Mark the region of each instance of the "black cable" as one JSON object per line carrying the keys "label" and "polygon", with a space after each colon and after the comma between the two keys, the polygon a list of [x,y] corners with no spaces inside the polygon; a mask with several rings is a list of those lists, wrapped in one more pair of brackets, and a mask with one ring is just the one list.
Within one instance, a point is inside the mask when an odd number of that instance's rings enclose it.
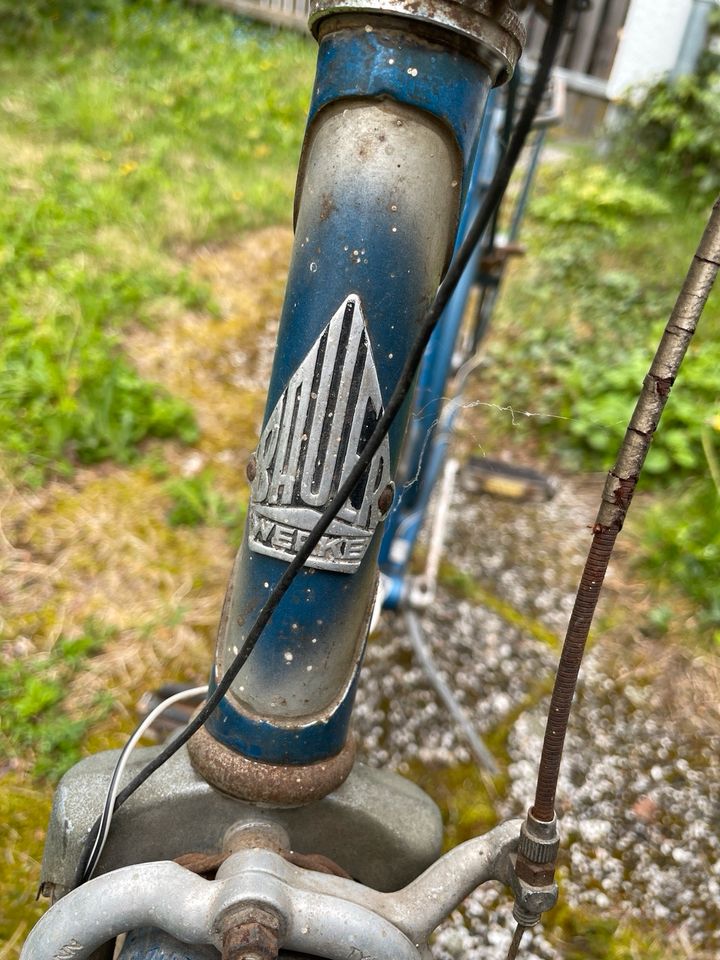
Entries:
{"label": "black cable", "polygon": [[[517,67],[507,86],[503,127],[501,138],[501,142],[503,150],[507,149],[512,135],[514,124],[518,91],[521,81],[521,70]],[[487,238],[484,245],[486,251],[494,250],[502,202],[499,202],[492,216]]]}
{"label": "black cable", "polygon": [[[405,400],[431,335],[505,191],[542,99],[562,33],[565,17],[570,0],[555,0],[534,79],[509,144],[484,197],[482,205],[454,258],[420,327],[420,332],[409,354],[393,393],[354,467],[322,514],[297,554],[285,569],[262,608],[242,647],[226,671],[211,695],[189,724],[149,762],[117,796],[114,809],[118,809],[144,782],[185,744],[205,723],[224,697],[255,647],[261,634],[284,595],[340,509],[354,490],[381,444]],[[99,825],[99,818],[91,830],[82,850],[76,873],[75,887],[83,883],[90,853]]]}

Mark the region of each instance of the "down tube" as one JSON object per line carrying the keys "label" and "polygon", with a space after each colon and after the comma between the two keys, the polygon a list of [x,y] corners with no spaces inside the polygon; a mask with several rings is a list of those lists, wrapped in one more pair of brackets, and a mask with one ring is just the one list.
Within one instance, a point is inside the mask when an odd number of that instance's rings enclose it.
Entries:
{"label": "down tube", "polygon": [[[491,80],[487,71],[477,60],[395,30],[358,27],[332,31],[321,40],[317,75],[298,181],[295,240],[263,426],[257,450],[247,469],[252,491],[247,525],[225,602],[211,684],[215,683],[234,657],[269,592],[354,463],[389,397],[452,251],[460,207]],[[394,475],[408,411],[405,407],[367,473],[280,604],[225,701],[207,724],[208,733],[226,749],[263,763],[305,766],[336,756],[346,744],[351,708],[377,581],[377,556],[383,520],[392,505]]]}

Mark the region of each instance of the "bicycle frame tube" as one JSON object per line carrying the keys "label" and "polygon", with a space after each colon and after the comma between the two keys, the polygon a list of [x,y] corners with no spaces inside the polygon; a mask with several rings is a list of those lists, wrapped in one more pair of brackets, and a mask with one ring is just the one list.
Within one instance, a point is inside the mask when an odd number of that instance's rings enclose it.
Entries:
{"label": "bicycle frame tube", "polygon": [[[430,341],[419,374],[411,421],[397,479],[398,491],[393,508],[386,521],[379,559],[384,580],[382,597],[384,609],[397,609],[408,602],[413,591],[407,574],[413,550],[424,524],[432,496],[445,463],[448,446],[460,408],[459,397],[463,384],[452,381],[457,368],[456,352],[462,326],[470,319],[474,322],[467,357],[475,354],[487,330],[504,272],[506,260],[485,263],[483,247],[494,243],[487,236],[478,246],[443,314],[442,319]],[[498,103],[497,92],[491,91],[458,235],[462,239],[500,160],[503,127],[507,122],[505,105]],[[539,118],[535,138],[528,150],[528,161],[512,211],[505,244],[512,245],[516,243],[529,198],[548,126],[558,123],[564,114],[564,90],[555,82],[552,112]],[[477,290],[479,301],[475,318],[466,316],[473,286]],[[521,85],[521,73],[518,69],[511,83]],[[447,396],[449,384],[452,396]]]}
{"label": "bicycle frame tube", "polygon": [[[393,509],[387,520],[380,550],[380,567],[388,579],[384,589],[384,607],[392,609],[397,608],[402,600],[404,578],[411,552],[424,517],[424,507],[442,466],[442,458],[435,455],[437,432],[456,345],[462,323],[469,290],[477,270],[481,251],[479,246],[466,268],[458,287],[449,302],[428,346],[419,374],[413,405],[413,417],[405,444],[401,465],[400,486]],[[501,117],[496,109],[496,95],[491,91],[480,133],[479,144],[471,174],[459,229],[457,247],[462,240],[482,200],[483,193],[491,179],[498,161],[499,145],[496,129]]]}
{"label": "bicycle frame tube", "polygon": [[[298,179],[295,240],[263,426],[257,451],[247,470],[252,489],[247,525],[224,605],[211,687],[233,658],[268,593],[353,464],[388,399],[447,264],[475,155],[487,96],[498,70],[439,31],[429,38],[427,25],[415,31],[412,20],[346,15],[323,24],[314,89]],[[409,411],[408,403],[356,490],[286,594],[230,692],[190,749],[201,775],[228,791],[253,800],[258,763],[289,767],[278,802],[291,803],[308,799],[304,785],[294,795],[292,784],[303,780],[300,769],[322,770],[320,790],[328,793],[347,773],[353,760],[348,738],[349,719],[377,581],[377,559],[382,523],[392,504],[394,475]]]}

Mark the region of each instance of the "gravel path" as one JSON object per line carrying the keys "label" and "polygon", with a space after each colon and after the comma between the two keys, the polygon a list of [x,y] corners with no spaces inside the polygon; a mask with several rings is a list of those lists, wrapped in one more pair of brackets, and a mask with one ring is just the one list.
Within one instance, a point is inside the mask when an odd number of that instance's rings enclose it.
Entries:
{"label": "gravel path", "polygon": [[[586,657],[565,753],[558,803],[564,840],[562,895],[568,905],[596,914],[635,921],[638,928],[672,946],[674,955],[711,958],[720,955],[720,740],[717,726],[678,722],[677,689],[668,697],[667,662],[642,663],[605,638]],[[597,484],[562,482],[552,502],[508,502],[457,492],[445,555],[457,569],[472,574],[493,595],[561,637],[569,615],[597,501]],[[507,744],[507,789],[496,805],[500,818],[522,814],[532,799],[547,700],[519,709],[552,673],[558,652],[527,629],[477,604],[457,599],[441,588],[436,602],[421,621],[437,661],[482,734],[511,721]],[[437,770],[440,779],[471,759],[463,742],[413,660],[401,620],[395,618],[370,646],[355,721],[370,762],[405,771],[421,764]],[[492,888],[469,897],[462,911],[439,931],[434,948],[437,958],[504,958],[511,934],[509,901]],[[523,946],[526,959],[550,960],[559,954],[540,929]]]}

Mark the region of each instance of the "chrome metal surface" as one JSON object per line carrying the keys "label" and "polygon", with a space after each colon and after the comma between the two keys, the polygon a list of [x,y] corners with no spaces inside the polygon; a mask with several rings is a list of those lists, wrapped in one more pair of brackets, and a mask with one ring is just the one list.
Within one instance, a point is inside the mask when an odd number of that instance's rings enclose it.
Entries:
{"label": "chrome metal surface", "polygon": [[414,19],[461,34],[478,45],[480,58],[493,70],[497,82],[504,82],[512,75],[526,38],[526,29],[512,2],[505,0],[474,0],[470,2],[458,2],[454,0],[311,0],[309,22],[311,31],[317,36],[322,22],[327,17],[341,13],[372,14],[385,13]]}
{"label": "chrome metal surface", "polygon": [[559,847],[559,839],[556,818],[549,822],[539,821],[529,812],[526,820],[521,829],[519,848],[519,853],[523,855],[535,865],[555,863]]}
{"label": "chrome metal surface", "polygon": [[[292,560],[337,489],[353,468],[362,449],[369,411],[378,420],[384,409],[374,356],[359,295],[351,294],[340,305],[288,383],[264,427],[255,457],[248,518],[249,550],[288,561]],[[361,501],[356,506],[348,500],[304,565],[312,568],[349,573],[358,569],[377,526],[393,501],[384,504],[388,489],[392,490],[389,441],[386,437],[371,462]]]}

